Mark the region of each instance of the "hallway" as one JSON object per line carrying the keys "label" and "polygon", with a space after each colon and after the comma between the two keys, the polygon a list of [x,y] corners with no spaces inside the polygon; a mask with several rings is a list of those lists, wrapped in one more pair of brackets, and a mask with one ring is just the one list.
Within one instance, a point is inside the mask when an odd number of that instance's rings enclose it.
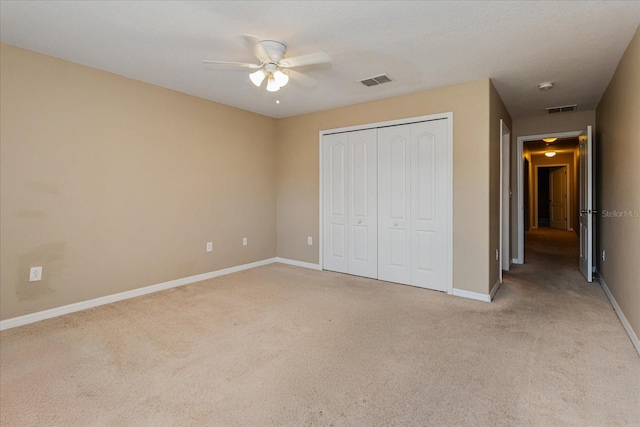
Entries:
{"label": "hallway", "polygon": [[[511,271],[504,274],[504,282],[494,301],[500,303],[506,302],[518,312],[517,317],[525,324],[529,325],[528,332],[536,331],[528,338],[535,341],[527,366],[531,377],[531,387],[539,387],[538,393],[546,393],[549,404],[570,412],[572,407],[581,409],[569,423],[592,425],[640,425],[640,359],[598,281],[589,284],[579,271],[579,252],[578,238],[574,232],[543,228],[529,232],[526,237],[525,264],[512,266]],[[613,413],[627,414],[624,420],[598,419],[598,411],[590,412],[603,405],[619,406]]]}
{"label": "hallway", "polygon": [[[585,285],[589,285],[579,271],[579,240],[576,232],[545,227],[541,227],[525,234],[525,264],[516,267],[531,267],[541,275],[539,279],[550,280],[561,286],[564,281],[571,282],[575,278],[575,284],[579,285],[581,278]],[[563,279],[558,282],[558,275]]]}

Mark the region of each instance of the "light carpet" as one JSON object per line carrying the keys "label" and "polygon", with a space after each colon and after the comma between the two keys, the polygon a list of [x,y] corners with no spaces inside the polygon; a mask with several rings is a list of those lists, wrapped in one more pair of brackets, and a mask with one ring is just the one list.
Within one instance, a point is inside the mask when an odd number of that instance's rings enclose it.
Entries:
{"label": "light carpet", "polygon": [[0,421],[3,426],[507,426],[625,426],[640,425],[640,360],[599,284],[587,284],[577,270],[577,246],[574,233],[545,230],[528,235],[526,265],[513,267],[492,304],[474,301],[427,290],[329,272],[318,272],[278,263],[0,332]]}

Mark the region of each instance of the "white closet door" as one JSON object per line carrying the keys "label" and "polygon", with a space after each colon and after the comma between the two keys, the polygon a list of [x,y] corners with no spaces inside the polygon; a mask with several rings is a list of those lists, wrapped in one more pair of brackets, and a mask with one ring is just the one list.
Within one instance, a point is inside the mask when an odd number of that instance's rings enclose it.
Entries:
{"label": "white closet door", "polygon": [[377,171],[377,134],[376,129],[348,132],[348,162],[347,166],[348,188],[348,272],[352,274],[372,278],[377,278]]}
{"label": "white closet door", "polygon": [[444,291],[448,289],[446,272],[448,248],[447,233],[449,210],[446,203],[447,198],[448,162],[447,148],[448,128],[447,119],[411,124],[411,233],[411,285]]}
{"label": "white closet door", "polygon": [[327,135],[323,137],[323,215],[324,219],[323,240],[323,264],[324,269],[345,273],[349,273],[348,252],[348,227],[347,183],[346,168],[348,160],[348,137],[346,133]]}
{"label": "white closet door", "polygon": [[410,254],[411,250],[410,183],[410,125],[403,125],[383,128],[378,129],[378,279],[405,284],[410,284],[411,279]]}

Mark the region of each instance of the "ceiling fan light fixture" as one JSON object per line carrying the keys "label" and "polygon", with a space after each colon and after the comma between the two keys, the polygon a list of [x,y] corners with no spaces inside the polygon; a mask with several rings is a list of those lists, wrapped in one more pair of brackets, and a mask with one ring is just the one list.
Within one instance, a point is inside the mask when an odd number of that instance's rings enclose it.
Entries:
{"label": "ceiling fan light fixture", "polygon": [[544,153],[544,155],[547,157],[554,157],[557,153],[554,151],[549,151]]}
{"label": "ceiling fan light fixture", "polygon": [[267,88],[266,86],[267,91],[271,92],[275,92],[279,90],[281,88],[280,87],[276,81],[272,76],[270,76],[267,82]]}
{"label": "ceiling fan light fixture", "polygon": [[276,70],[273,74],[273,77],[280,88],[287,84],[289,80],[289,76],[280,70]]}
{"label": "ceiling fan light fixture", "polygon": [[249,75],[250,79],[255,86],[260,87],[260,86],[265,78],[266,77],[266,73],[263,69],[259,69]]}
{"label": "ceiling fan light fixture", "polygon": [[555,142],[558,138],[556,137],[552,137],[548,138],[543,138],[543,141],[546,143],[551,143]]}

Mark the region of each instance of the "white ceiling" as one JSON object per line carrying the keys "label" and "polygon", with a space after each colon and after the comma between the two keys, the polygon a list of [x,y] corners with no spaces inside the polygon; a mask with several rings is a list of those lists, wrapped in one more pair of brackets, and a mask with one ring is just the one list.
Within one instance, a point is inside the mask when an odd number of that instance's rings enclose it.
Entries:
{"label": "white ceiling", "polygon": [[[484,78],[491,78],[513,118],[544,114],[543,108],[576,103],[579,110],[593,109],[599,101],[640,21],[640,1],[339,1],[259,1],[0,1],[0,38],[2,42],[276,118],[291,116]],[[289,46],[287,56],[295,56],[325,50],[333,59],[332,64],[298,69],[319,82],[316,88],[303,87],[294,80],[277,93],[270,93],[249,83],[248,71],[202,65],[201,59],[255,62],[244,44],[243,33],[278,40]],[[387,72],[395,81],[368,89],[356,81]],[[537,83],[548,80],[556,82],[555,88],[547,92],[538,91]]]}

